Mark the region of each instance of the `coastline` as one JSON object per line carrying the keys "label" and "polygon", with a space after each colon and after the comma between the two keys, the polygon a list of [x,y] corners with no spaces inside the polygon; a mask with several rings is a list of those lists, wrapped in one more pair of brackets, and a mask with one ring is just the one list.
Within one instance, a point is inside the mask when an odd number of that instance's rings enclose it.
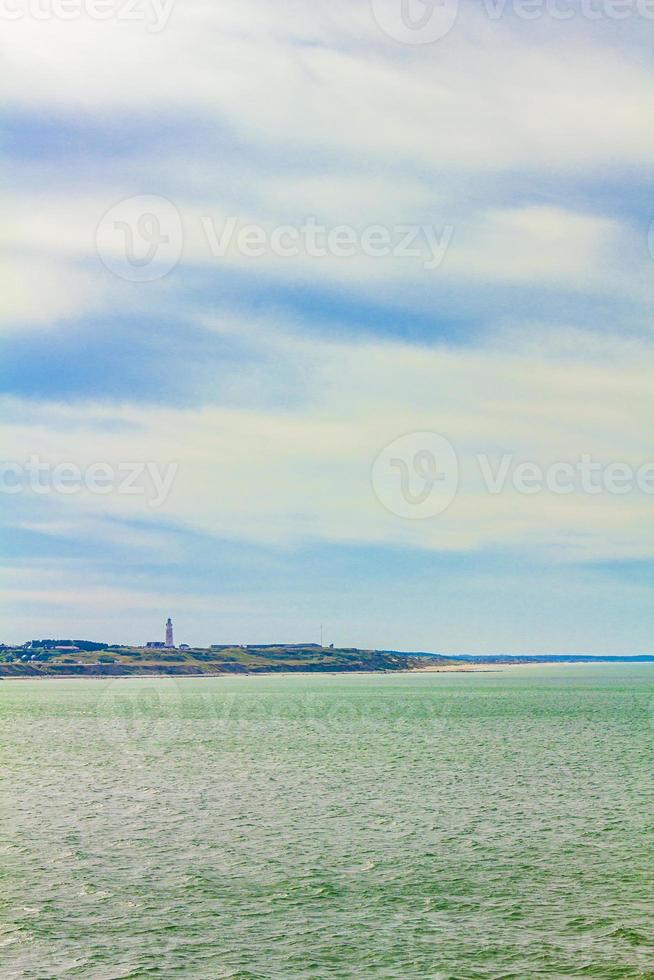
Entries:
{"label": "coastline", "polygon": [[650,664],[654,665],[654,659],[627,658],[621,659],[597,659],[547,660],[534,657],[533,661],[522,659],[514,661],[501,658],[484,662],[456,661],[443,657],[432,660],[425,656],[382,652],[356,651],[356,657],[342,657],[334,662],[308,657],[298,660],[296,651],[288,650],[288,657],[269,657],[258,663],[251,657],[246,660],[214,660],[201,664],[188,660],[184,663],[139,662],[135,660],[109,663],[92,662],[69,664],[0,662],[0,682],[14,680],[95,680],[163,678],[227,678],[232,677],[345,675],[376,676],[390,674],[461,674],[498,673],[515,668],[538,668]]}
{"label": "coastline", "polygon": [[65,673],[61,672],[49,674],[44,673],[0,675],[0,682],[93,680],[97,681],[163,679],[188,680],[230,679],[253,679],[267,677],[287,678],[301,676],[305,677],[346,676],[373,677],[399,675],[432,674],[457,674],[502,673],[510,669],[526,668],[532,670],[536,668],[563,667],[624,666],[625,662],[609,661],[605,664],[585,661],[561,662],[553,662],[485,664],[447,665],[416,667],[398,670],[262,670],[243,672],[203,672],[199,673],[179,672],[141,672],[135,673],[114,671],[110,673],[87,672]]}
{"label": "coastline", "polygon": [[0,674],[0,683],[5,681],[90,680],[143,679],[187,679],[191,680],[272,677],[364,676],[374,677],[381,676],[441,673],[488,673],[499,672],[508,667],[521,665],[465,664],[463,665],[440,665],[392,670],[393,669],[332,670],[288,669],[284,670],[224,671],[191,673],[187,671],[143,671],[135,672],[116,670],[101,672],[97,670],[48,673],[44,672]]}

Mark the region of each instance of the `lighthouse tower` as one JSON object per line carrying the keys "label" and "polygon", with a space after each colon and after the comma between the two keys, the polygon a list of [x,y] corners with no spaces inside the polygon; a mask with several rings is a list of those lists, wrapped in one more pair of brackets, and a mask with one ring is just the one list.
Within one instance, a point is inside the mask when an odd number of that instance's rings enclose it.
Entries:
{"label": "lighthouse tower", "polygon": [[166,625],[166,635],[165,644],[166,648],[174,648],[173,627],[172,619],[168,618]]}

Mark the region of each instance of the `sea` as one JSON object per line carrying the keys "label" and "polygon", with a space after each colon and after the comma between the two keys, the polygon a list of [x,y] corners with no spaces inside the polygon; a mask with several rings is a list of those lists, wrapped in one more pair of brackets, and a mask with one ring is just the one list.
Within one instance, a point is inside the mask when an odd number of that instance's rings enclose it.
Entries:
{"label": "sea", "polygon": [[11,978],[114,980],[121,978],[382,978],[386,980],[528,980],[532,978],[654,978],[654,665],[522,666],[481,672],[19,681],[0,681],[2,768],[0,839],[0,977]]}

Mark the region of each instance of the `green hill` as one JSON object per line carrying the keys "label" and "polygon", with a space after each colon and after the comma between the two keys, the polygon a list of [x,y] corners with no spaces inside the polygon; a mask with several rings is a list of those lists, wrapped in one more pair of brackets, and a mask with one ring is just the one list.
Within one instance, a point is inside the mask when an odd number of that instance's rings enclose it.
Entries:
{"label": "green hill", "polygon": [[[412,669],[425,663],[418,658],[398,653],[344,648],[325,648],[315,645],[282,645],[179,650],[132,648],[85,644],[83,649],[57,650],[51,640],[45,647],[6,648],[1,652],[0,677],[87,676],[172,675],[189,676],[294,672],[339,672],[398,671]],[[436,662],[449,663],[445,658],[435,658]]]}

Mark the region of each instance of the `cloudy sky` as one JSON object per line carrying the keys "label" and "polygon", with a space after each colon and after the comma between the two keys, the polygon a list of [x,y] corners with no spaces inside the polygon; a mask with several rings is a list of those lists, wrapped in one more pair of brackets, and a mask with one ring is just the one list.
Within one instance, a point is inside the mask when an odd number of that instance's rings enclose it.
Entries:
{"label": "cloudy sky", "polygon": [[317,641],[322,622],[327,643],[452,652],[651,653],[653,617],[653,407],[651,170],[654,159],[654,24],[644,5],[572,4],[498,2],[426,5],[420,0],[180,0],[70,4],[65,19],[56,1],[15,0],[2,10],[3,158],[0,313],[2,325],[2,520],[5,642],[49,636],[140,642],[159,638],[166,615],[174,616],[178,640],[191,643]]}

